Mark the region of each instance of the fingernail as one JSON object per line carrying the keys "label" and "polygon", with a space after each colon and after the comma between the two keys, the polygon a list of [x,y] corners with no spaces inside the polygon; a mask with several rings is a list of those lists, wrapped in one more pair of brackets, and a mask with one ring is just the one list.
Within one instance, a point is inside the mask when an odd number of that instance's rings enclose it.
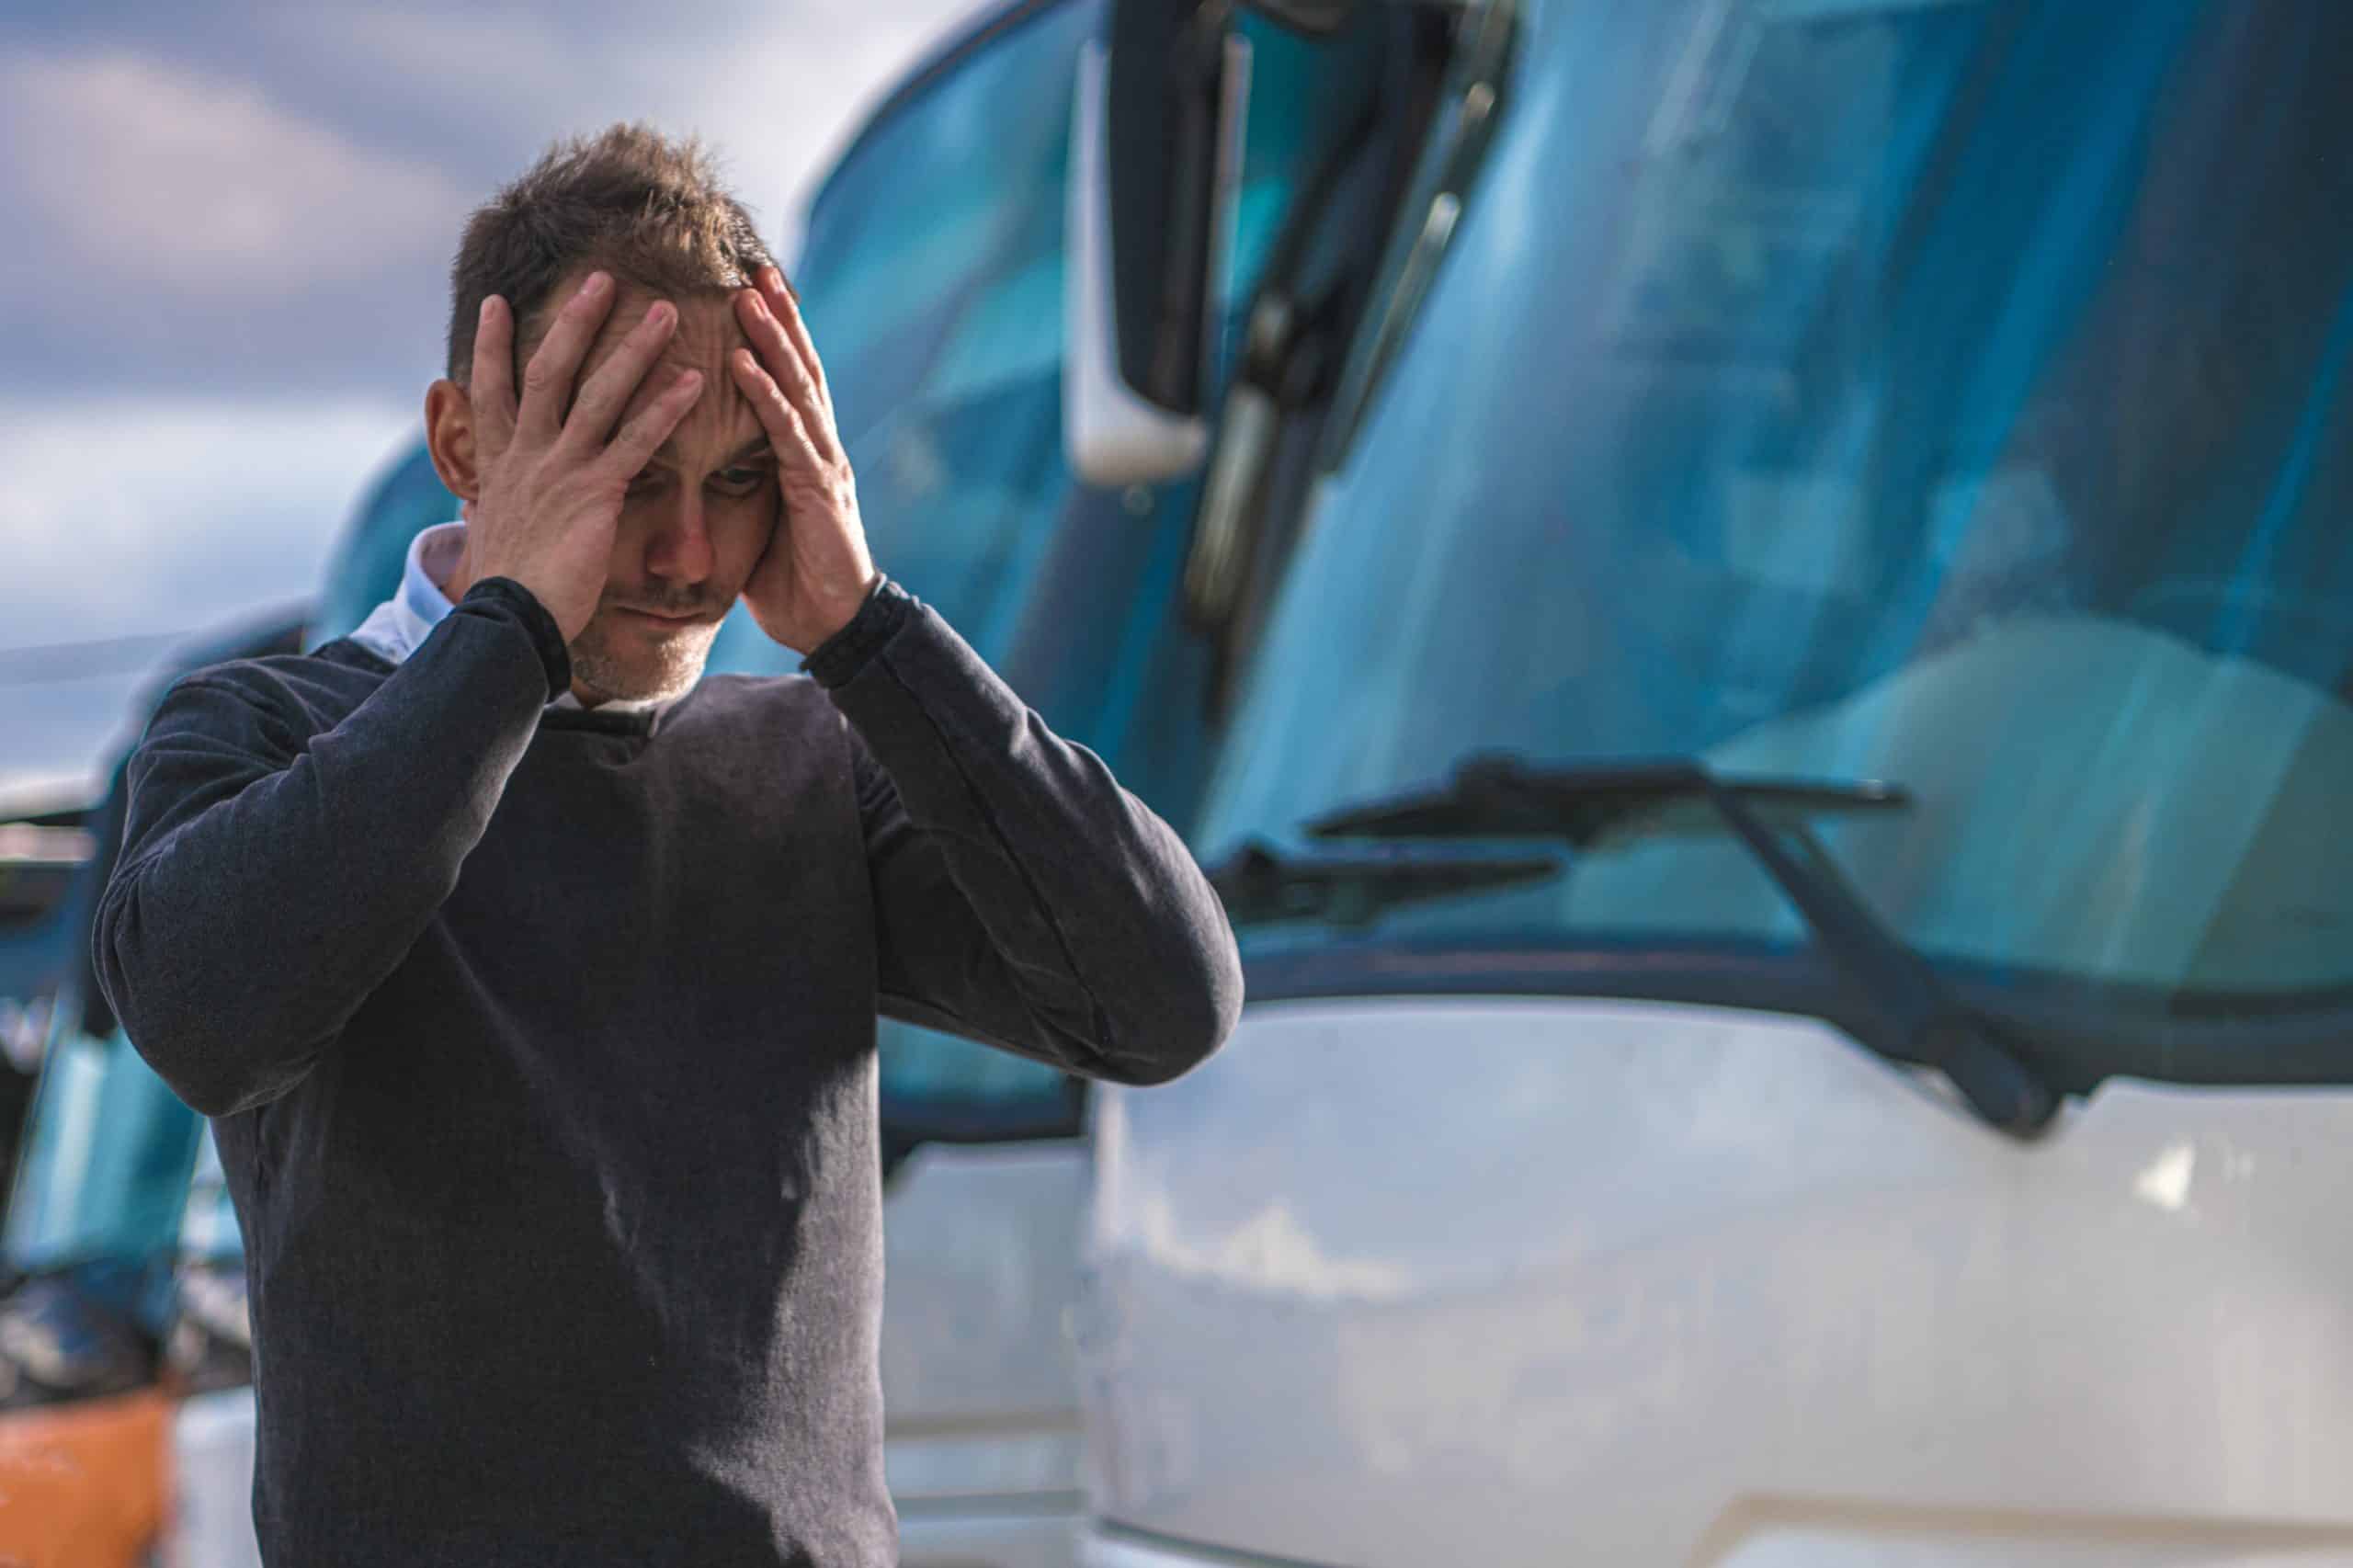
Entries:
{"label": "fingernail", "polygon": [[593,298],[601,293],[610,280],[608,273],[602,270],[593,272],[585,281],[580,291],[583,297]]}
{"label": "fingernail", "polygon": [[646,320],[652,325],[657,328],[667,325],[675,313],[675,310],[667,301],[657,301],[648,311]]}
{"label": "fingernail", "polygon": [[478,314],[478,324],[487,324],[492,318],[496,299],[496,295],[486,295],[481,302]]}

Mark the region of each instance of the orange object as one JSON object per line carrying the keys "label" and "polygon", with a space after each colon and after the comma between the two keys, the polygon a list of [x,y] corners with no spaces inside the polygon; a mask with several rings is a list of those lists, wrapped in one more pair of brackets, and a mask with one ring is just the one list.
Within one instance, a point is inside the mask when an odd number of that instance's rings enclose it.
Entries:
{"label": "orange object", "polygon": [[0,1568],[137,1568],[156,1541],[169,1506],[168,1452],[172,1403],[160,1392],[147,1391],[120,1397],[0,1415]]}

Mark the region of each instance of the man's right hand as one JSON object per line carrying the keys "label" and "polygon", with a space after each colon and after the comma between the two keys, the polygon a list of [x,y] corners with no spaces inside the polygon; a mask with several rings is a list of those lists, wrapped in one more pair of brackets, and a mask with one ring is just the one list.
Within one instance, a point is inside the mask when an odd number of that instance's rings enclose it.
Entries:
{"label": "man's right hand", "polygon": [[577,637],[596,612],[608,577],[615,532],[628,486],[691,407],[700,389],[699,372],[684,369],[616,434],[613,426],[676,330],[676,308],[658,301],[616,350],[573,392],[584,358],[612,308],[616,287],[608,273],[594,272],[564,304],[525,369],[519,407],[512,386],[514,322],[506,301],[495,294],[485,299],[475,338],[470,396],[480,472],[480,494],[471,505],[467,549],[470,581],[506,576],[530,591],[554,618],[567,642]]}

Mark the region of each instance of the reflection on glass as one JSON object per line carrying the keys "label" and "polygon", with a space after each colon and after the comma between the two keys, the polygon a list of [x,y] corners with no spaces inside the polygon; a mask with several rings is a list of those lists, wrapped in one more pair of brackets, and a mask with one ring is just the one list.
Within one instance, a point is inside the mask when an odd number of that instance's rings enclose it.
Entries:
{"label": "reflection on glass", "polygon": [[980,647],[1003,645],[1055,528],[1071,483],[1061,460],[1059,392],[1063,336],[1063,227],[1074,70],[1079,51],[1099,24],[1097,5],[1059,6],[992,44],[878,127],[835,172],[811,212],[797,282],[820,341],[877,559]]}
{"label": "reflection on glass", "polygon": [[[1411,341],[1318,505],[1211,792],[1207,853],[1443,777],[1466,752],[1507,749],[1540,764],[1621,756],[1697,756],[1724,774],[1901,781],[1917,803],[1903,815],[1824,824],[1821,838],[1883,919],[1939,960],[2165,1010],[2290,1005],[2353,984],[2353,839],[2335,821],[2353,761],[2353,531],[2344,527],[2353,443],[2339,379],[2353,335],[2353,165],[2325,152],[2353,139],[2353,12],[2327,1],[2150,0],[2126,29],[2100,0],[1890,5],[1699,3],[1533,8],[1499,135]],[[1800,944],[1800,922],[1734,844],[1682,838],[1597,848],[1556,886],[1393,916],[1392,930],[1544,943],[1630,937]]]}
{"label": "reflection on glass", "polygon": [[103,1258],[127,1261],[167,1258],[176,1246],[190,1176],[197,1158],[201,1122],[145,1064],[120,1031],[100,1040],[61,1027],[54,1032],[8,1210],[5,1252],[9,1268],[30,1273]]}

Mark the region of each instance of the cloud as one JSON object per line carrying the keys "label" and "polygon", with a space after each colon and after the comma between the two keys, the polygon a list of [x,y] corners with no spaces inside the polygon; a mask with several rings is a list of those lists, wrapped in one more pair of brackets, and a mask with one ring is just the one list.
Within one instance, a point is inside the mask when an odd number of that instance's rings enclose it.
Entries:
{"label": "cloud", "polygon": [[0,395],[41,387],[88,396],[136,387],[246,397],[274,392],[412,392],[438,371],[447,312],[446,267],[465,212],[559,135],[639,118],[715,142],[766,232],[790,250],[801,202],[863,110],[970,12],[972,0],[722,0],[649,21],[641,5],[596,0],[462,9],[443,0],[392,9],[345,0],[299,7],[182,8],[107,2],[26,23],[0,22],[0,209],[32,214],[0,256]]}
{"label": "cloud", "polygon": [[395,153],[364,148],[328,127],[275,108],[253,83],[207,80],[125,52],[81,58],[17,57],[0,65],[0,103],[7,104],[8,144],[34,150],[18,163],[17,182],[31,218],[61,249],[51,255],[85,285],[198,303],[237,298],[260,306],[272,295],[346,286],[396,266],[432,266],[467,209],[467,196],[441,170]]}
{"label": "cloud", "polygon": [[13,349],[0,363],[0,396],[40,390],[81,398],[165,390],[174,397],[297,390],[310,396],[366,388],[419,388],[437,369],[446,253],[468,204],[462,186],[428,162],[368,144],[282,107],[255,81],[220,77],[113,47],[77,53],[0,52],[0,138],[13,152],[0,169],[0,208],[24,215],[23,229],[0,254],[0,330]]}
{"label": "cloud", "polygon": [[[398,404],[351,399],[315,403],[289,400],[179,403],[142,397],[49,405],[0,402],[0,649],[205,629],[312,597],[354,504],[379,468],[414,438],[416,413]],[[14,777],[76,776],[98,765],[100,747],[120,722],[125,683],[112,676],[0,687],[0,790]]]}
{"label": "cloud", "polygon": [[10,568],[0,579],[0,621],[9,645],[201,627],[256,605],[302,597],[315,586],[327,552],[370,474],[414,438],[418,414],[389,401],[202,403],[187,404],[134,398],[52,407],[0,403],[0,553]]}
{"label": "cloud", "polygon": [[723,152],[737,190],[764,220],[764,232],[790,243],[801,204],[868,108],[975,10],[973,0],[829,0],[700,6],[680,25],[648,28],[635,5],[606,6],[592,3],[561,11],[413,6],[397,10],[310,7],[280,18],[272,36],[329,62],[324,74],[338,77],[362,61],[378,80],[403,83],[414,99],[430,92],[444,125],[467,123],[473,148],[495,147],[496,158],[473,172],[485,183],[506,177],[552,138],[625,119],[646,119],[670,131],[699,133]]}

